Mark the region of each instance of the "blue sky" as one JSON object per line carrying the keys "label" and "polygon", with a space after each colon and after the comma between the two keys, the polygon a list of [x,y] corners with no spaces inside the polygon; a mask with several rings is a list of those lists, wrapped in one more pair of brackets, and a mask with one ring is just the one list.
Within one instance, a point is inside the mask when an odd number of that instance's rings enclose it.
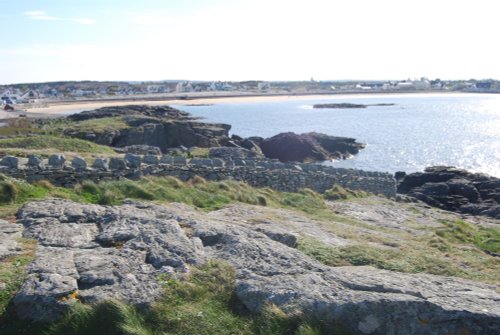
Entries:
{"label": "blue sky", "polygon": [[2,36],[0,48],[0,84],[65,80],[153,80],[176,79],[207,80],[307,80],[312,77],[316,79],[400,79],[419,77],[450,79],[491,78],[500,79],[500,52],[497,46],[497,7],[494,0],[459,1],[441,0],[402,1],[390,0],[287,0],[166,0],[118,1],[0,0],[0,17]]}

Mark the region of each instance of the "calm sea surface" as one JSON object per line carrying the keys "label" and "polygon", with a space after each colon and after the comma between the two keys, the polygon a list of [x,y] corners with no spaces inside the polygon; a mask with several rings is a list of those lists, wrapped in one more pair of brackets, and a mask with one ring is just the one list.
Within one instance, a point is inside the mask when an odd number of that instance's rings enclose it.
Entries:
{"label": "calm sea surface", "polygon": [[[391,172],[400,171],[413,172],[423,170],[426,166],[437,165],[451,165],[500,177],[500,95],[456,94],[418,94],[400,95],[325,96],[318,98],[291,98],[277,101],[214,104],[209,106],[172,106],[204,118],[208,121],[232,124],[231,133],[244,137],[255,136],[269,137],[282,132],[292,131],[298,133],[315,131],[337,136],[353,137],[361,142],[367,143],[367,147],[352,159],[324,163],[339,167]],[[394,103],[394,106],[375,106],[362,109],[312,109],[314,103],[336,103],[344,102],[368,104]]]}

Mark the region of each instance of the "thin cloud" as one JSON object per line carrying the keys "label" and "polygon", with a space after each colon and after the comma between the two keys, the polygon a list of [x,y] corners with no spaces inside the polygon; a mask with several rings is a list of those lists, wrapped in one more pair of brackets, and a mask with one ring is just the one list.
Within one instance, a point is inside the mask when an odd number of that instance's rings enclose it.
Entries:
{"label": "thin cloud", "polygon": [[88,25],[95,24],[95,20],[94,19],[86,18],[66,18],[48,15],[45,11],[29,11],[24,13],[25,16],[32,20],[37,20],[58,21],[66,21],[75,22],[81,24]]}

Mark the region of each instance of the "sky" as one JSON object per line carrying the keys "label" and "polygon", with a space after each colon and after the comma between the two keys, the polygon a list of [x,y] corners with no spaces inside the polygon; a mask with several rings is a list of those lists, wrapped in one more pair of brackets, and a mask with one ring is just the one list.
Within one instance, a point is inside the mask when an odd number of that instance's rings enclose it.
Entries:
{"label": "sky", "polygon": [[497,7],[495,0],[426,0],[412,1],[390,0],[197,0],[0,0],[0,24],[2,35],[0,47],[0,84],[71,80],[130,81],[166,80],[170,79],[235,81],[254,80],[393,80],[424,77],[443,80],[500,78]]}

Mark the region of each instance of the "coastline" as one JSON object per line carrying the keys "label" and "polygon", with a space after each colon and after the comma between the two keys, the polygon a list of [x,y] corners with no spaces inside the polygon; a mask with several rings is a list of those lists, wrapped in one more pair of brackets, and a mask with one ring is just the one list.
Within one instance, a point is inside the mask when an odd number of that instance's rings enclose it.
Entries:
{"label": "coastline", "polygon": [[476,95],[479,93],[466,93],[441,91],[437,92],[434,91],[430,92],[345,92],[278,94],[229,94],[211,95],[195,93],[196,94],[172,95],[159,97],[149,96],[124,98],[106,99],[95,99],[68,101],[61,101],[47,102],[47,106],[37,107],[29,107],[21,111],[15,112],[6,112],[0,111],[0,119],[16,117],[20,114],[24,114],[28,117],[52,117],[105,107],[131,105],[147,105],[151,106],[168,105],[192,105],[215,104],[244,103],[250,103],[274,101],[295,100],[309,100],[313,99],[322,100],[334,99],[365,98],[377,96],[394,96],[399,97],[420,95],[425,96],[455,95],[459,96],[470,95]]}

